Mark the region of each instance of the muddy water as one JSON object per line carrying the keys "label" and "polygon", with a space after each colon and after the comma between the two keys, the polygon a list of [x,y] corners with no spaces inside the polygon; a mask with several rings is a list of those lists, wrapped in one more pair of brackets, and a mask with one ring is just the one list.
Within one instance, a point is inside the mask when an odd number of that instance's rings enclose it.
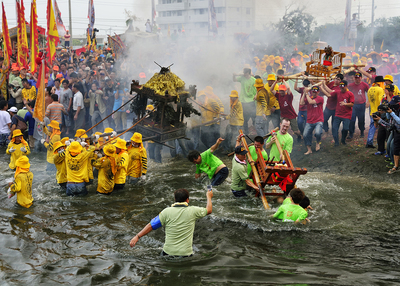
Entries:
{"label": "muddy water", "polygon": [[[136,186],[130,186],[110,196],[96,195],[94,186],[89,187],[89,196],[81,198],[70,198],[58,190],[54,177],[45,174],[45,154],[32,154],[30,158],[34,177],[34,205],[28,210],[15,205],[15,198],[8,199],[5,190],[0,192],[0,256],[2,285],[55,285],[61,283],[65,285],[85,285],[96,284],[119,285],[145,284],[160,285],[228,285],[237,283],[241,285],[265,284],[370,285],[398,285],[400,281],[400,263],[399,248],[400,232],[399,219],[400,215],[398,186],[369,180],[324,173],[309,173],[298,181],[298,186],[305,190],[310,199],[314,210],[308,215],[312,223],[304,227],[270,221],[268,216],[278,209],[278,205],[272,204],[272,210],[264,211],[260,200],[253,198],[233,199],[227,182],[214,190],[213,213],[197,222],[194,238],[195,256],[184,260],[167,260],[159,256],[164,240],[164,232],[160,229],[142,238],[134,249],[129,247],[130,238],[135,234],[163,209],[173,203],[173,190],[184,187],[190,191],[192,205],[205,206],[206,180],[194,181],[194,166],[184,159],[170,159],[159,165],[150,162],[147,182]],[[0,149],[0,188],[3,190],[7,180],[13,176],[7,168],[8,157]],[[230,159],[225,159],[226,164],[230,166]]]}

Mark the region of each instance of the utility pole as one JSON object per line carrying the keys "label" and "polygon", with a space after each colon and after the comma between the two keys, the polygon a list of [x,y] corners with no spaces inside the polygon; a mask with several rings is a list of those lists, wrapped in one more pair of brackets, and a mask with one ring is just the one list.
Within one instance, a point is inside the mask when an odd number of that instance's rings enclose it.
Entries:
{"label": "utility pole", "polygon": [[70,40],[70,47],[73,47],[73,39],[72,24],[71,6],[71,0],[68,0],[69,8],[69,24]]}
{"label": "utility pole", "polygon": [[360,22],[360,3],[359,1],[358,10],[358,19]]}
{"label": "utility pole", "polygon": [[371,23],[371,41],[370,46],[371,44],[371,49],[373,49],[374,43],[374,11],[375,9],[374,0],[372,0],[372,6]]}

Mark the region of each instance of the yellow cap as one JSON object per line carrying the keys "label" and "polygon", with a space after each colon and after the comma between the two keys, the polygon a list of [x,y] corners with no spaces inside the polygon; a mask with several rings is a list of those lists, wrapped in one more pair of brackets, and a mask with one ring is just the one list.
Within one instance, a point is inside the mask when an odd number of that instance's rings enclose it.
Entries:
{"label": "yellow cap", "polygon": [[105,128],[104,133],[110,133],[114,131],[112,128]]}
{"label": "yellow cap", "polygon": [[152,105],[147,105],[146,110],[151,111],[155,110],[154,109],[154,106]]}
{"label": "yellow cap", "polygon": [[391,75],[386,75],[384,79],[385,81],[388,80],[392,82],[393,84],[393,76]]}
{"label": "yellow cap", "polygon": [[17,159],[16,164],[16,166],[24,169],[28,169],[30,167],[29,158],[26,156],[21,156],[21,157]]}
{"label": "yellow cap", "polygon": [[75,137],[88,138],[87,134],[85,134],[86,130],[82,129],[78,129],[76,132]]}
{"label": "yellow cap", "polygon": [[137,143],[142,143],[142,135],[140,133],[136,132],[135,132],[131,138],[131,141]]}
{"label": "yellow cap", "polygon": [[274,74],[269,74],[267,78],[267,81],[271,81],[269,80],[273,81],[271,80],[276,81],[276,78]]}
{"label": "yellow cap", "polygon": [[125,150],[127,149],[126,145],[126,141],[122,139],[118,138],[115,144],[114,144],[116,148],[122,149]]}
{"label": "yellow cap", "polygon": [[264,84],[262,79],[261,78],[257,78],[254,85],[256,87],[264,87]]}
{"label": "yellow cap", "polygon": [[23,135],[20,129],[17,129],[13,130],[13,133],[12,138],[19,136],[23,136]]}
{"label": "yellow cap", "polygon": [[73,153],[80,153],[82,151],[82,147],[80,143],[76,141],[75,141],[71,143],[69,147],[69,151]]}
{"label": "yellow cap", "polygon": [[60,140],[64,145],[66,141],[69,140],[69,137],[65,137]]}
{"label": "yellow cap", "polygon": [[55,153],[57,150],[58,149],[61,147],[65,147],[65,144],[63,142],[59,141],[55,142],[53,145],[53,149]]}
{"label": "yellow cap", "polygon": [[116,147],[115,146],[111,144],[107,144],[103,149],[105,155],[110,156],[114,156],[116,151]]}
{"label": "yellow cap", "polygon": [[52,120],[48,126],[53,128],[56,129],[60,129],[59,124],[60,123],[54,120]]}
{"label": "yellow cap", "polygon": [[236,90],[232,90],[230,96],[230,97],[234,98],[238,98],[238,92]]}

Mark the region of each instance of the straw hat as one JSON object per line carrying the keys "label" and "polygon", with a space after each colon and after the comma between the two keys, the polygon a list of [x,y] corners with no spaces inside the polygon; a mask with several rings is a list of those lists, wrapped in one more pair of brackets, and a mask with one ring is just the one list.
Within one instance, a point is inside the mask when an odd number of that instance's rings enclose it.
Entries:
{"label": "straw hat", "polygon": [[54,152],[58,151],[56,150],[59,149],[61,147],[65,147],[65,144],[63,142],[59,141],[58,141],[54,143],[53,148]]}
{"label": "straw hat", "polygon": [[135,132],[131,138],[131,141],[135,143],[142,143],[142,135],[140,133],[136,132]]}
{"label": "straw hat", "polygon": [[124,150],[128,149],[126,147],[126,141],[122,139],[118,138],[115,144],[114,144],[116,148],[122,149]]}
{"label": "straw hat", "polygon": [[104,133],[110,133],[114,131],[112,128],[105,128]]}
{"label": "straw hat", "polygon": [[254,85],[256,87],[264,87],[264,84],[262,79],[261,78],[257,78]]}
{"label": "straw hat", "polygon": [[276,78],[274,74],[269,74],[267,78],[267,82],[268,81],[272,80],[270,81],[276,81]]}
{"label": "straw hat", "polygon": [[80,153],[82,151],[82,147],[80,143],[76,141],[75,141],[71,143],[69,147],[69,151],[72,153]]}
{"label": "straw hat", "polygon": [[24,169],[28,169],[30,167],[29,158],[26,156],[21,156],[21,157],[17,159],[16,164],[16,166]]}
{"label": "straw hat", "polygon": [[86,130],[82,129],[78,129],[76,132],[75,137],[88,138],[87,134],[85,134]]}
{"label": "straw hat", "polygon": [[104,154],[111,157],[115,155],[116,151],[116,147],[114,145],[110,144],[107,145],[103,148]]}
{"label": "straw hat", "polygon": [[60,123],[54,120],[52,120],[48,126],[53,128],[56,129],[60,129],[59,124]]}
{"label": "straw hat", "polygon": [[23,136],[23,135],[20,129],[16,129],[12,131],[14,132],[13,133],[12,138],[18,137],[19,136]]}
{"label": "straw hat", "polygon": [[232,90],[230,95],[229,96],[233,98],[238,98],[238,92],[236,90]]}

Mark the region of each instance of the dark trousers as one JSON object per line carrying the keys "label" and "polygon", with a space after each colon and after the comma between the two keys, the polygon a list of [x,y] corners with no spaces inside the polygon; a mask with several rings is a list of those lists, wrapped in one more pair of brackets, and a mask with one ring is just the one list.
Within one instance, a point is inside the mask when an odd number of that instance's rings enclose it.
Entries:
{"label": "dark trousers", "polygon": [[251,118],[254,126],[254,123],[256,111],[256,110],[254,102],[242,102],[243,111],[244,123],[243,125],[244,131],[247,135],[249,133],[248,122]]}
{"label": "dark trousers", "polygon": [[211,185],[213,186],[217,186],[223,183],[226,178],[228,177],[229,173],[229,169],[226,167],[224,167],[215,174],[212,179]]}
{"label": "dark trousers", "polygon": [[304,132],[304,129],[306,125],[307,117],[307,111],[299,111],[298,114],[297,120],[299,131],[300,129],[301,134],[305,133]]}
{"label": "dark trousers", "polygon": [[365,103],[363,104],[355,104],[353,105],[352,116],[350,123],[349,130],[349,136],[352,137],[355,131],[355,125],[356,119],[358,119],[358,123],[359,131],[360,129],[362,135],[364,134],[365,126]]}
{"label": "dark trousers", "polygon": [[340,124],[343,122],[341,143],[342,142],[344,145],[348,133],[350,121],[350,119],[341,118],[339,117],[335,117],[333,123],[332,129],[332,133],[335,143],[335,145],[339,145],[339,135],[338,135]]}
{"label": "dark trousers", "polygon": [[335,116],[335,110],[331,110],[327,108],[325,108],[323,113],[324,117],[323,130],[326,132],[330,131],[329,130],[328,122],[331,117],[332,117],[331,126],[333,131],[333,123]]}
{"label": "dark trousers", "polygon": [[388,136],[388,133],[386,128],[380,125],[379,125],[378,129],[377,140],[378,147],[378,151],[382,152],[385,151],[385,143]]}

